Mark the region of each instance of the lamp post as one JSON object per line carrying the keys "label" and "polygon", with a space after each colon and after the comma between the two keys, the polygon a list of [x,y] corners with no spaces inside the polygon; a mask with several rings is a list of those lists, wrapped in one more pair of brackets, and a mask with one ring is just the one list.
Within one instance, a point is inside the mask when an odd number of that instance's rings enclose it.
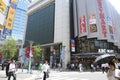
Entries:
{"label": "lamp post", "polygon": [[33,56],[32,53],[32,49],[33,41],[29,41],[30,45],[30,50],[29,59],[29,63],[28,72],[31,73],[31,57]]}

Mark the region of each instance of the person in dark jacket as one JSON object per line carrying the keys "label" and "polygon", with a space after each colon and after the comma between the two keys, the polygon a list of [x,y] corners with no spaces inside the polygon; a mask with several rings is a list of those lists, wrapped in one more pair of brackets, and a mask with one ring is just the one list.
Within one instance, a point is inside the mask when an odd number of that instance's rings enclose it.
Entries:
{"label": "person in dark jacket", "polygon": [[6,77],[8,77],[9,66],[10,64],[10,60],[8,60],[6,66]]}

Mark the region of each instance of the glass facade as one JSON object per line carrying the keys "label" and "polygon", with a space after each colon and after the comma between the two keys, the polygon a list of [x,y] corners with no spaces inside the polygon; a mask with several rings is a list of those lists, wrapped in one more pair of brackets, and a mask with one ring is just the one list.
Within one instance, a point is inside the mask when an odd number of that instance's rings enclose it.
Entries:
{"label": "glass facade", "polygon": [[16,40],[21,40],[22,41],[24,37],[25,30],[26,20],[27,16],[26,11],[27,13],[28,4],[26,4],[26,2],[20,0],[18,3],[16,10],[16,14],[14,19],[14,23],[12,31],[12,37]]}
{"label": "glass facade", "polygon": [[98,53],[99,48],[100,49],[103,49],[114,50],[114,53],[118,53],[119,51],[117,47],[118,46],[116,46],[112,43],[108,42],[105,40],[98,40],[95,38],[88,39],[85,37],[80,37],[82,38],[77,38],[77,45],[76,43],[77,47],[76,45],[77,49],[77,52],[80,53]]}
{"label": "glass facade", "polygon": [[39,10],[28,16],[28,20],[26,33],[25,46],[30,44],[27,43],[32,40],[33,42],[34,40],[34,44],[42,44],[53,43],[54,41],[54,21],[55,5],[56,4],[52,3],[47,6]]}

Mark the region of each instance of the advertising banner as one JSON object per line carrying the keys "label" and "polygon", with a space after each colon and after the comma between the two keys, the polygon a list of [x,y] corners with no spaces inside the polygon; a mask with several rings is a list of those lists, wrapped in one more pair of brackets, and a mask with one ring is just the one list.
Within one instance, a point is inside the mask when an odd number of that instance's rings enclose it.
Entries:
{"label": "advertising banner", "polygon": [[3,30],[3,27],[0,23],[0,30]]}
{"label": "advertising banner", "polygon": [[86,33],[87,29],[86,31],[86,20],[85,16],[81,16],[83,17],[80,17],[80,34],[82,34]]}
{"label": "advertising banner", "polygon": [[0,13],[5,14],[6,13],[6,9],[7,7],[5,3],[1,0],[0,1]]}
{"label": "advertising banner", "polygon": [[77,0],[76,3],[76,8],[75,6],[76,10],[77,18],[78,24],[77,22],[79,31],[79,37],[86,36],[88,35],[87,20],[87,15],[86,17],[87,13],[86,11],[87,7],[86,9],[86,4],[85,0]]}
{"label": "advertising banner", "polygon": [[88,32],[92,33],[97,32],[97,26],[96,15],[95,14],[91,14],[90,16],[89,14],[89,28],[90,26],[89,30],[91,31]]}
{"label": "advertising banner", "polygon": [[71,52],[75,52],[75,40],[73,39],[71,39]]}
{"label": "advertising banner", "polygon": [[4,15],[0,13],[0,25],[2,25],[3,27],[5,20],[5,15]]}
{"label": "advertising banner", "polygon": [[98,26],[98,22],[99,24],[98,20],[98,16],[99,12],[97,10],[97,6],[96,8],[97,4],[97,1],[95,0],[85,0],[86,2],[87,10],[88,24],[88,36],[86,37],[91,38],[97,38],[99,36],[99,32],[98,29],[99,31]]}
{"label": "advertising banner", "polygon": [[6,28],[10,30],[12,30],[14,21],[15,11],[16,13],[15,9],[14,9],[10,7],[9,9],[8,16],[6,22]]}
{"label": "advertising banner", "polygon": [[7,35],[11,35],[12,31],[13,30],[10,30],[6,28],[5,28],[3,32],[3,34]]}
{"label": "advertising banner", "polygon": [[108,40],[109,42],[113,42],[115,39],[114,35],[113,26],[112,19],[108,16],[107,16],[106,20],[108,27]]}
{"label": "advertising banner", "polygon": [[104,0],[97,0],[98,8],[100,21],[101,29],[103,37],[105,40],[107,37],[107,30],[106,25],[105,16],[103,8],[104,6],[102,5],[106,3],[101,2]]}

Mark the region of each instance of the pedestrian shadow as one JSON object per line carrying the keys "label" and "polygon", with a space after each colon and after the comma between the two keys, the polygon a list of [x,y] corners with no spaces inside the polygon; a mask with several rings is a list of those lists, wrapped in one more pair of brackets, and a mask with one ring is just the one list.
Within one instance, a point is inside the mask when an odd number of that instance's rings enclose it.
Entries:
{"label": "pedestrian shadow", "polygon": [[42,80],[42,78],[35,78],[35,80]]}

